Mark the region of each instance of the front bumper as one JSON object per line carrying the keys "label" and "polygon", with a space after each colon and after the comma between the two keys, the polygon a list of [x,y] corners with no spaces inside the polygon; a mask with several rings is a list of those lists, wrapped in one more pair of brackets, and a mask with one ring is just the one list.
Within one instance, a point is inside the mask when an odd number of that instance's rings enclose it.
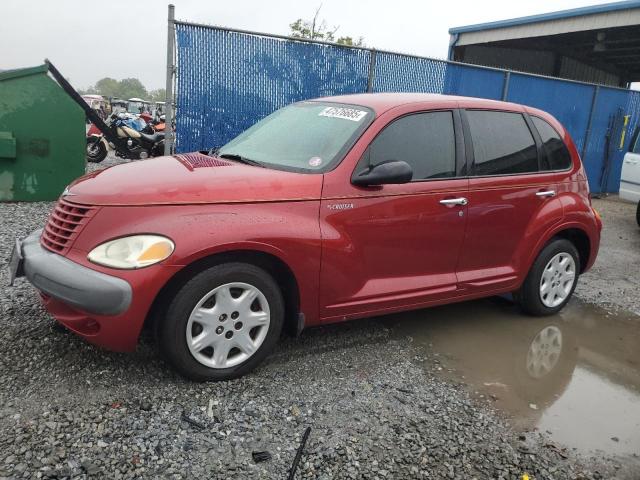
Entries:
{"label": "front bumper", "polygon": [[40,292],[44,307],[60,323],[92,344],[114,351],[126,352],[135,350],[141,329],[153,303],[161,289],[181,267],[173,265],[157,265],[143,269],[116,271],[91,264],[86,259],[86,252],[71,248],[66,258],[40,247],[40,230],[18,243],[19,258],[18,265],[10,265],[12,272],[26,277]]}
{"label": "front bumper", "polygon": [[98,315],[119,315],[128,309],[132,300],[132,288],[127,281],[88,268],[43,248],[40,243],[41,229],[30,235],[22,241],[20,246],[23,259],[22,271],[27,278],[35,287],[46,295],[87,313]]}

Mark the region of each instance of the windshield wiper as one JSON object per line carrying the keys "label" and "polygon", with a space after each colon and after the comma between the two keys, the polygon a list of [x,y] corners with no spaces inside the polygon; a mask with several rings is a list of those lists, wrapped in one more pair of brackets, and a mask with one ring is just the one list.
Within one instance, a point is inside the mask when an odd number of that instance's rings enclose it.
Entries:
{"label": "windshield wiper", "polygon": [[223,158],[228,159],[249,165],[265,168],[263,164],[259,162],[242,156],[237,154],[229,153],[222,154],[216,154],[219,158]]}

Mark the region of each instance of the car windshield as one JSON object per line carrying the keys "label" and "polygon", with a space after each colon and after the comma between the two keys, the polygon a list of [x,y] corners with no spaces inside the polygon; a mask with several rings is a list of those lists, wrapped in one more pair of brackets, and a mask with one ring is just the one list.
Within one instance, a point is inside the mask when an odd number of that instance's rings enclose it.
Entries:
{"label": "car windshield", "polygon": [[262,120],[219,149],[215,155],[258,163],[262,166],[302,172],[324,172],[341,160],[358,137],[373,120],[373,113],[365,107],[332,103],[300,102],[280,109]]}

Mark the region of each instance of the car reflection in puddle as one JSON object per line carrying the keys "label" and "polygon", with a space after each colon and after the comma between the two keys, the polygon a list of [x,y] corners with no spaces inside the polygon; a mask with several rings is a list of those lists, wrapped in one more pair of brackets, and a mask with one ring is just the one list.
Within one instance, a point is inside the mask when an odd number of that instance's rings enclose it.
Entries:
{"label": "car reflection in puddle", "polygon": [[440,358],[443,374],[468,386],[472,392],[494,400],[494,406],[505,412],[516,429],[546,431],[554,441],[584,453],[599,451],[609,454],[625,456],[640,453],[640,318],[630,315],[615,315],[575,299],[558,315],[542,318],[523,316],[510,302],[500,299],[492,299],[406,313],[386,317],[398,335],[412,337],[414,347],[429,354],[430,362]]}

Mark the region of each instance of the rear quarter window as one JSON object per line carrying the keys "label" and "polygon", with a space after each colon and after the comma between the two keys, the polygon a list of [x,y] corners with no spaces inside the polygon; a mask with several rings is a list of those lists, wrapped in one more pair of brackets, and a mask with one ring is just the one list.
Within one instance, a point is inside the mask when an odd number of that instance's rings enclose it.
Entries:
{"label": "rear quarter window", "polygon": [[533,137],[522,114],[509,112],[470,110],[466,112],[473,146],[474,158],[473,175],[477,176],[518,174],[538,171],[538,151]]}
{"label": "rear quarter window", "polygon": [[531,118],[533,123],[541,138],[543,145],[543,155],[544,153],[543,169],[547,170],[564,170],[569,168],[572,162],[570,153],[558,132],[546,121],[539,117],[532,116]]}

